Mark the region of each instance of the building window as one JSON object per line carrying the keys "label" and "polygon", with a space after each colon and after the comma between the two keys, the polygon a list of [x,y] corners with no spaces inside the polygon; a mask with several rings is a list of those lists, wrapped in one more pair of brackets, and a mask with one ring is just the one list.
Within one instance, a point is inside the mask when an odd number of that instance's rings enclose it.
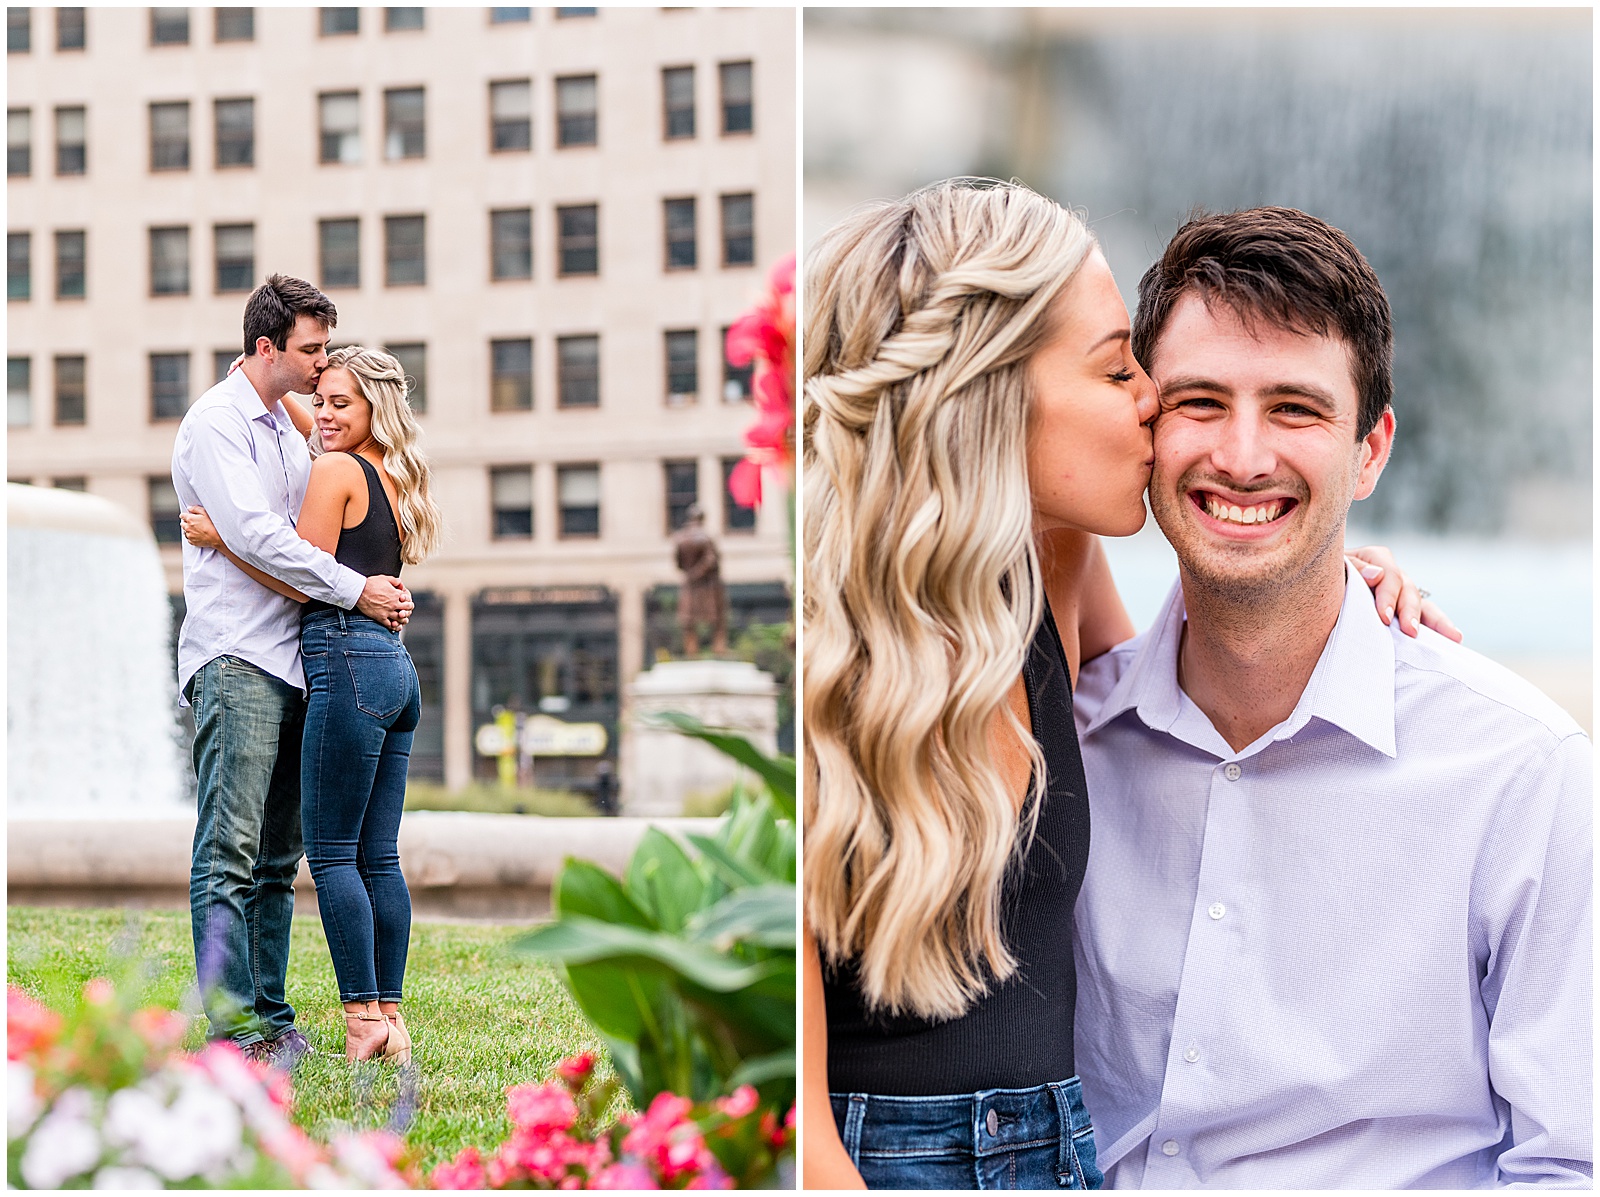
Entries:
{"label": "building window", "polygon": [[166,103],[152,103],[149,107],[150,137],[150,171],[188,170],[190,165],[189,102],[170,102]]}
{"label": "building window", "polygon": [[86,48],[86,9],[82,7],[61,7],[56,9],[56,51],[80,50]]}
{"label": "building window", "polygon": [[531,7],[490,7],[490,20],[492,24],[531,22]]}
{"label": "building window", "polygon": [[666,401],[669,406],[679,406],[696,402],[698,387],[697,329],[669,331],[665,333],[666,389]]}
{"label": "building window", "polygon": [[597,15],[597,7],[556,7],[555,12],[556,19],[564,19],[586,17],[593,17]]}
{"label": "building window", "polygon": [[721,196],[723,266],[753,265],[755,261],[753,195],[748,193]]}
{"label": "building window", "polygon": [[180,420],[188,409],[190,397],[190,355],[186,353],[153,353],[149,355],[150,373],[150,417],[152,421]]}
{"label": "building window", "polygon": [[597,537],[600,532],[600,472],[598,464],[560,466],[557,470],[557,489],[560,514],[560,536],[565,537]]}
{"label": "building window", "polygon": [[425,153],[424,88],[387,89],[384,93],[385,119],[385,156],[391,160],[423,157]]}
{"label": "building window", "polygon": [[533,343],[531,338],[491,340],[491,411],[532,411],[533,403]]}
{"label": "building window", "polygon": [[665,257],[664,266],[665,270],[694,269],[697,264],[696,224],[696,200],[692,197],[664,200]]}
{"label": "building window", "polygon": [[695,133],[694,67],[663,68],[662,75],[664,124],[663,137],[667,140],[693,138]]}
{"label": "building window", "polygon": [[722,131],[723,135],[749,133],[753,131],[753,69],[751,61],[719,64],[719,76],[722,119]]}
{"label": "building window", "polygon": [[254,115],[253,98],[238,99],[220,100],[215,101],[215,163],[218,168],[254,165]]}
{"label": "building window", "polygon": [[8,300],[31,300],[31,234],[26,232],[8,233],[7,241],[8,253]]}
{"label": "building window", "polygon": [[322,36],[353,35],[359,33],[359,7],[339,8],[321,7],[320,12],[320,32]]}
{"label": "building window", "polygon": [[181,517],[182,507],[171,477],[165,476],[148,476],[148,496],[151,527],[158,545],[182,545]]}
{"label": "building window", "polygon": [[81,175],[86,173],[86,110],[83,106],[60,107],[55,110],[56,132],[56,174],[61,175]]}
{"label": "building window", "polygon": [[187,226],[165,228],[151,228],[149,232],[150,246],[151,295],[189,294],[189,230]]}
{"label": "building window", "polygon": [[7,12],[8,34],[8,53],[27,53],[31,51],[31,7],[8,7]]}
{"label": "building window", "polygon": [[385,236],[386,286],[426,284],[425,249],[425,216],[385,217]]}
{"label": "building window", "polygon": [[58,425],[83,425],[86,421],[85,370],[86,360],[83,356],[57,356],[54,360],[55,388],[54,399],[54,423]]}
{"label": "building window", "polygon": [[359,117],[359,98],[357,92],[322,93],[319,97],[321,161],[325,163],[357,163],[360,159]]}
{"label": "building window", "polygon": [[724,403],[734,404],[746,402],[751,398],[755,365],[753,360],[742,366],[736,366],[729,360],[727,351],[728,327],[721,329],[721,339],[723,363],[723,383],[722,394]]}
{"label": "building window", "polygon": [[491,278],[495,280],[528,279],[532,277],[531,208],[491,211]]}
{"label": "building window", "polygon": [[8,110],[8,177],[24,177],[31,175],[31,108],[13,108]]}
{"label": "building window", "polygon": [[385,11],[385,31],[391,32],[423,29],[425,24],[425,9],[421,7],[387,7]]}
{"label": "building window", "polygon": [[664,461],[666,520],[666,532],[670,535],[686,525],[688,509],[698,502],[698,466],[696,460]]}
{"label": "building window", "polygon": [[559,245],[559,274],[564,275],[598,275],[598,205],[583,205],[557,208]]}
{"label": "building window", "polygon": [[323,220],[319,222],[321,284],[322,288],[355,287],[360,286],[359,253],[359,219],[345,219]]}
{"label": "building window", "polygon": [[533,535],[533,491],[532,468],[528,466],[492,468],[490,472],[493,530],[492,534],[496,539],[529,538]]}
{"label": "building window", "polygon": [[531,82],[527,80],[495,82],[490,84],[491,136],[491,152],[526,151],[531,149],[531,111],[532,105]]}
{"label": "building window", "polygon": [[212,354],[213,362],[212,380],[213,384],[224,380],[230,372],[233,361],[240,356],[240,350],[236,347],[231,349],[221,350],[214,350]]}
{"label": "building window", "polygon": [[730,480],[735,469],[743,459],[739,457],[722,458],[721,463],[723,486],[723,506],[724,514],[723,529],[725,533],[753,533],[756,526],[756,508],[741,506],[734,497],[730,485]]}
{"label": "building window", "polygon": [[150,41],[153,46],[168,45],[187,45],[190,40],[190,12],[189,8],[151,7],[150,12]]}
{"label": "building window", "polygon": [[596,145],[598,140],[597,75],[584,75],[556,79],[557,145],[562,147],[586,145]]}
{"label": "building window", "polygon": [[598,335],[561,336],[557,341],[558,361],[558,408],[594,408],[600,405],[600,339]]}
{"label": "building window", "polygon": [[51,488],[82,493],[87,492],[87,476],[58,476],[51,479]]}
{"label": "building window", "polygon": [[425,414],[427,409],[427,368],[426,345],[421,343],[386,344],[385,351],[395,357],[408,379],[408,404],[415,415]]}
{"label": "building window", "polygon": [[7,358],[8,402],[8,427],[30,427],[32,420],[31,397],[31,358],[23,356]]}
{"label": "building window", "polygon": [[219,7],[214,9],[214,40],[219,43],[241,41],[254,41],[254,7]]}
{"label": "building window", "polygon": [[82,229],[55,232],[56,299],[79,299],[86,297],[86,233]]}
{"label": "building window", "polygon": [[249,291],[253,288],[255,272],[254,243],[254,225],[246,223],[214,226],[214,253],[216,276],[216,289],[218,293]]}

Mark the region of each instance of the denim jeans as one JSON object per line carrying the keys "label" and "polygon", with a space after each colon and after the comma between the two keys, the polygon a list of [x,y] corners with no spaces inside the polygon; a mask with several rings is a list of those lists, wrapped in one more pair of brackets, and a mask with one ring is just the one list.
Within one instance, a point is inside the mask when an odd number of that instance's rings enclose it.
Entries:
{"label": "denim jeans", "polygon": [[964,1096],[894,1097],[852,1093],[831,1094],[834,1117],[845,1148],[870,1189],[1098,1189],[1104,1180],[1097,1166],[1092,1127],[1082,1099],[1080,1082],[1076,1078],[1027,1089],[991,1089]]}
{"label": "denim jeans", "polygon": [[193,751],[198,784],[198,815],[193,847],[190,886],[191,919],[198,977],[212,1037],[231,1038],[242,1045],[276,1038],[293,1026],[295,1014],[284,994],[294,896],[293,886],[302,852],[300,791],[301,747],[305,702],[299,689],[236,657],[223,655],[205,664],[192,679],[189,691],[196,727]]}
{"label": "denim jeans", "polygon": [[420,717],[421,699],[417,673],[397,633],[363,616],[337,609],[310,613],[302,621],[302,657],[309,691],[301,773],[302,811],[307,853],[342,1001],[401,1000],[412,905],[400,867],[397,844],[412,737]]}

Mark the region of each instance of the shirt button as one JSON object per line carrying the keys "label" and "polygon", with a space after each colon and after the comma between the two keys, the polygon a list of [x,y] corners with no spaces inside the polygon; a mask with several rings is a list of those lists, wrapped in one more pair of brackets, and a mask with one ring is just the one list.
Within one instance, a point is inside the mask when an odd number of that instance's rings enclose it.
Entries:
{"label": "shirt button", "polygon": [[1174,1140],[1169,1139],[1160,1146],[1163,1154],[1169,1157],[1177,1155],[1180,1149],[1178,1143]]}
{"label": "shirt button", "polygon": [[1242,773],[1241,767],[1236,763],[1228,763],[1224,769],[1224,774],[1228,781],[1235,781],[1239,779]]}
{"label": "shirt button", "polygon": [[1199,1048],[1191,1046],[1184,1052],[1184,1059],[1189,1062],[1197,1062],[1200,1056]]}
{"label": "shirt button", "polygon": [[1214,920],[1220,920],[1225,916],[1226,910],[1224,904],[1218,902],[1212,904],[1208,909],[1209,917]]}
{"label": "shirt button", "polygon": [[988,1133],[991,1137],[997,1135],[998,1127],[998,1117],[996,1112],[992,1107],[987,1113],[985,1124]]}

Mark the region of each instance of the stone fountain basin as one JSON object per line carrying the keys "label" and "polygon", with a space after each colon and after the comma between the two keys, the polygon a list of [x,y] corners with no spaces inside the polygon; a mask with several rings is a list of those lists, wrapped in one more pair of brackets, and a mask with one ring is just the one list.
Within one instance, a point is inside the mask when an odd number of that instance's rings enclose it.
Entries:
{"label": "stone fountain basin", "polygon": [[[414,918],[427,921],[455,920],[533,922],[549,918],[551,885],[567,856],[588,859],[620,874],[646,829],[653,825],[680,836],[687,831],[711,832],[717,820],[681,818],[572,818],[420,811],[403,816],[399,838],[401,865],[412,895]],[[10,904],[187,908],[194,815],[129,818],[12,818],[8,820],[7,898]],[[303,861],[296,884],[296,916],[316,917],[315,886]]]}

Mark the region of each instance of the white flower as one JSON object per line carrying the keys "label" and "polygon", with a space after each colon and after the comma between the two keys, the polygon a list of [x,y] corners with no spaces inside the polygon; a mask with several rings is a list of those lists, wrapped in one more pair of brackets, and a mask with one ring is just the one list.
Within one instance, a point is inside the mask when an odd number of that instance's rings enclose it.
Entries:
{"label": "white flower", "polygon": [[151,1128],[167,1120],[167,1109],[160,1095],[150,1090],[155,1087],[153,1078],[141,1085],[122,1089],[113,1094],[108,1101],[103,1130],[108,1141],[118,1146],[133,1146],[141,1143]]}
{"label": "white flower", "polygon": [[20,1164],[21,1175],[29,1187],[37,1189],[57,1189],[65,1181],[88,1171],[99,1162],[102,1152],[100,1136],[89,1120],[93,1104],[89,1094],[80,1088],[72,1088],[61,1094],[50,1111],[32,1132]]}
{"label": "white flower", "polygon": [[159,1119],[153,1120],[142,1128],[138,1143],[137,1158],[170,1180],[181,1180],[209,1171],[228,1159],[238,1150],[241,1141],[242,1121],[237,1107],[203,1077],[192,1075],[183,1078],[177,1098]]}
{"label": "white flower", "polygon": [[37,1119],[42,1109],[43,1104],[37,1095],[33,1070],[27,1065],[18,1061],[8,1062],[7,1108],[8,1138],[13,1140],[21,1138]]}
{"label": "white flower", "polygon": [[100,1170],[94,1177],[93,1185],[94,1189],[164,1189],[162,1179],[144,1168],[122,1166],[108,1166]]}

